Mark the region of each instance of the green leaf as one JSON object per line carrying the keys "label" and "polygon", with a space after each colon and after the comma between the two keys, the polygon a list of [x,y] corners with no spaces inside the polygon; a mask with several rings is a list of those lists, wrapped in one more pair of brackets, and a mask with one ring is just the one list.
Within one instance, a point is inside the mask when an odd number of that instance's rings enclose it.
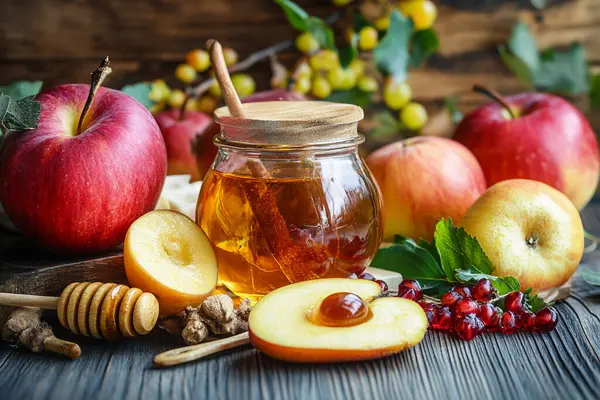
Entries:
{"label": "green leaf", "polygon": [[348,67],[351,62],[358,56],[358,50],[357,46],[358,40],[358,35],[355,33],[353,33],[350,42],[348,45],[338,50],[338,54],[341,66],[344,68]]}
{"label": "green leaf", "polygon": [[409,53],[408,51],[411,34],[413,30],[413,24],[411,20],[401,14],[398,10],[394,9],[390,16],[390,25],[386,34],[377,47],[373,52],[374,60],[378,68],[394,78],[395,81],[402,82],[406,80],[409,60]]}
{"label": "green leaf", "polygon": [[543,90],[570,95],[577,95],[583,93],[587,93],[589,89],[588,72],[588,66],[585,57],[585,50],[581,44],[577,43],[571,46],[567,51],[562,52],[554,51],[545,55],[535,75],[535,86]]}
{"label": "green leaf", "polygon": [[137,100],[148,109],[157,104],[149,98],[149,94],[151,90],[152,84],[149,82],[138,82],[140,83],[130,84],[125,86],[121,88],[121,91],[136,99]]}
{"label": "green leaf", "polygon": [[510,276],[499,278],[492,280],[492,284],[497,291],[500,296],[504,295],[511,292],[520,290],[520,285],[517,279]]}
{"label": "green leaf", "polygon": [[0,121],[3,121],[8,110],[10,105],[10,100],[11,102],[10,96],[5,95],[0,93]]}
{"label": "green leaf", "polygon": [[33,96],[39,93],[42,86],[42,81],[16,81],[6,85],[0,86],[0,92],[10,97],[14,101],[16,101],[26,97]]}
{"label": "green leaf", "polygon": [[520,290],[520,286],[518,280],[513,277],[499,277],[492,275],[480,273],[472,269],[468,270],[455,270],[455,275],[458,280],[464,283],[475,283],[481,279],[486,279],[490,280],[500,296],[511,292]]}
{"label": "green leaf", "polygon": [[449,291],[455,286],[457,282],[450,282],[439,280],[434,280],[420,279],[419,282],[422,288],[424,294],[434,297],[439,298],[445,293]]}
{"label": "green leaf", "polygon": [[548,0],[531,0],[531,3],[536,9],[541,10],[547,7],[548,5]]}
{"label": "green leaf", "polygon": [[369,136],[380,139],[389,138],[395,137],[400,130],[399,121],[394,117],[390,111],[386,110],[378,113],[373,116],[373,121],[377,122],[377,126],[369,131]]}
{"label": "green leaf", "polygon": [[358,32],[363,28],[367,26],[372,26],[371,22],[364,17],[360,12],[356,11],[352,13],[352,27],[355,32]]}
{"label": "green leaf", "polygon": [[336,49],[335,41],[332,29],[324,21],[319,18],[310,16],[306,22],[307,28],[306,30],[312,34],[317,40],[321,48],[330,49]]}
{"label": "green leaf", "polygon": [[288,20],[293,27],[298,30],[303,31],[307,31],[307,21],[309,17],[308,13],[305,11],[295,3],[291,1],[287,0],[275,0],[276,4],[281,6]]}
{"label": "green leaf", "polygon": [[506,66],[510,69],[513,74],[525,84],[529,87],[533,87],[534,71],[531,71],[527,65],[519,58],[509,53],[505,46],[500,46],[498,50],[502,60]]}
{"label": "green leaf", "polygon": [[428,280],[444,280],[445,276],[439,265],[429,252],[415,244],[411,239],[406,239],[400,243],[397,243],[389,247],[380,249],[371,263],[372,267],[394,271],[400,273],[407,279]]}
{"label": "green leaf", "polygon": [[545,303],[543,299],[536,294],[534,294],[532,288],[529,288],[524,292],[525,296],[525,301],[526,303],[529,307],[530,311],[534,313],[545,307],[549,306],[550,304]]}
{"label": "green leaf", "polygon": [[450,218],[441,220],[437,223],[434,235],[436,247],[440,256],[442,267],[449,281],[453,279],[455,270],[466,270],[473,269],[480,273],[487,274],[491,274],[492,270],[492,266],[490,261],[476,239],[465,232],[463,228],[454,227]]}
{"label": "green leaf", "polygon": [[408,66],[412,68],[417,68],[424,64],[430,56],[436,52],[439,48],[439,40],[437,34],[432,28],[417,31],[412,35],[410,49],[410,57]]}
{"label": "green leaf", "polygon": [[317,17],[311,16],[304,10],[292,1],[286,0],[275,0],[276,3],[281,6],[289,22],[296,29],[305,32],[310,32],[317,40],[321,48],[330,49],[335,49],[335,41],[332,29],[328,26],[326,22]]}
{"label": "green leaf", "polygon": [[535,38],[531,33],[527,25],[523,23],[517,23],[514,27],[508,42],[508,49],[510,50],[511,54],[517,57],[528,67],[530,71],[537,71],[540,61],[540,57]]}
{"label": "green leaf", "polygon": [[6,130],[13,131],[18,131],[32,129],[36,128],[39,120],[39,116],[41,107],[39,102],[34,100],[34,96],[31,96],[16,100],[9,97],[7,106],[6,95],[3,95],[0,91],[0,97],[2,100],[3,117],[0,121],[0,125]]}
{"label": "green leaf", "polygon": [[371,93],[365,92],[357,88],[353,88],[353,89],[345,91],[338,91],[334,92],[328,97],[324,100],[326,101],[342,103],[352,104],[364,107],[368,106],[370,103]]}
{"label": "green leaf", "polygon": [[590,105],[592,110],[596,110],[600,109],[600,74],[590,75],[590,89],[589,93],[590,101]]}

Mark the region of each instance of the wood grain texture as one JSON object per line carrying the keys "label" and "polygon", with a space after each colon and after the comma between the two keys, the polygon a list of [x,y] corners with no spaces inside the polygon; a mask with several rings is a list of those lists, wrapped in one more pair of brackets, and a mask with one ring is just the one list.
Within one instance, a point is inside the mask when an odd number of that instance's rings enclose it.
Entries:
{"label": "wood grain texture", "polygon": [[[242,57],[284,39],[294,38],[297,33],[287,23],[280,8],[271,0],[203,0],[103,1],[81,0],[75,1],[53,0],[3,0],[0,4],[0,84],[19,79],[42,79],[48,87],[61,83],[86,82],[102,56],[109,55],[113,61],[114,71],[106,85],[119,88],[127,83],[163,77],[174,84],[173,72],[176,65],[184,60],[185,51],[202,46],[208,38],[216,38],[225,46],[235,47]],[[440,53],[431,60],[427,68],[411,71],[409,78],[416,99],[425,103],[431,112],[440,109],[444,96],[458,94],[460,108],[469,111],[486,100],[468,93],[473,83],[482,83],[508,95],[524,90],[524,86],[504,67],[497,53],[497,46],[505,43],[515,23],[520,20],[529,24],[542,48],[566,46],[574,41],[582,42],[593,68],[600,68],[600,0],[551,0],[540,25],[535,23],[536,13],[528,0],[438,0],[439,14],[436,26],[441,42]],[[299,4],[313,14],[324,18],[335,10],[329,0],[297,0]],[[267,88],[270,76],[268,62],[261,62],[249,71],[257,80],[259,88]],[[280,55],[284,64],[292,66],[298,55],[291,51]],[[600,118],[591,118],[594,126],[600,128]]]}
{"label": "wood grain texture", "polygon": [[[58,337],[75,341],[83,348],[80,360],[70,361],[44,354],[32,354],[11,348],[4,343],[0,345],[0,386],[2,399],[163,399],[395,399],[399,398],[420,399],[598,399],[600,391],[600,287],[589,285],[576,275],[574,279],[573,296],[557,305],[560,321],[555,331],[547,334],[516,333],[512,335],[488,334],[466,343],[441,332],[429,332],[421,344],[398,355],[375,361],[329,365],[293,365],[271,359],[258,353],[249,346],[170,369],[153,369],[150,362],[155,354],[180,346],[181,340],[160,330],[136,339],[110,343],[74,336],[58,326],[56,320],[50,317]],[[594,203],[583,211],[585,228],[596,234],[600,234],[600,203]],[[584,257],[583,264],[600,263],[600,249]]]}

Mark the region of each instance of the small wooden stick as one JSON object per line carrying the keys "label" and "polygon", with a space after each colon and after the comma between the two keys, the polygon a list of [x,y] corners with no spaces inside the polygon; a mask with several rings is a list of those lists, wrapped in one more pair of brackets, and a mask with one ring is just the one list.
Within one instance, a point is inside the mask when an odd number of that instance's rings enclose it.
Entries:
{"label": "small wooden stick", "polygon": [[230,337],[206,343],[202,343],[195,345],[178,348],[156,355],[153,360],[153,365],[158,368],[173,366],[197,360],[209,355],[250,343],[248,332],[243,333]]}
{"label": "small wooden stick", "polygon": [[0,305],[22,307],[34,307],[43,309],[56,310],[59,298],[58,297],[29,295],[8,293],[0,293]]}
{"label": "small wooden stick", "polygon": [[75,343],[57,338],[52,336],[44,340],[44,350],[63,355],[71,359],[78,359],[81,355],[81,348]]}
{"label": "small wooden stick", "polygon": [[233,117],[243,118],[242,103],[236,92],[230,77],[224,57],[221,44],[217,41],[211,38],[207,43],[212,65],[224,99],[230,112]]}

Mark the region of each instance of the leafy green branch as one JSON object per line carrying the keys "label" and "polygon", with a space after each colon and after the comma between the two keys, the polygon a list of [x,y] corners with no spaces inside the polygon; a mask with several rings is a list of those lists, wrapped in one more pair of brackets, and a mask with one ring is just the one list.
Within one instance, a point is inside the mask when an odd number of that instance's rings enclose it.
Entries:
{"label": "leafy green branch", "polygon": [[[418,280],[423,287],[424,293],[430,296],[439,298],[442,294],[447,292],[457,285],[471,285],[482,279],[489,279],[500,297],[512,292],[521,290],[518,280],[510,276],[500,277],[493,275],[493,268],[491,262],[475,237],[471,236],[462,228],[453,226],[452,219],[441,219],[436,226],[433,244],[420,239],[418,243],[411,239],[397,235],[392,246],[380,249],[373,260],[371,266],[400,273],[404,278]],[[524,292],[529,306],[533,311],[542,308],[546,305],[541,298],[533,294],[531,288]]]}
{"label": "leafy green branch", "polygon": [[43,82],[37,81],[33,82],[27,81],[18,81],[4,86],[0,86],[0,129],[4,134],[8,131],[17,131],[33,129],[37,127],[41,108],[40,103],[34,100],[35,95],[40,91]]}

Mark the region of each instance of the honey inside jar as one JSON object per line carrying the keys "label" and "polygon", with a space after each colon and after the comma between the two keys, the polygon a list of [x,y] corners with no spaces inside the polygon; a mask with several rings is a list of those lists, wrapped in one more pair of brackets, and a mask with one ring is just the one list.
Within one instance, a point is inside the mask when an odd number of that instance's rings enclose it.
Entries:
{"label": "honey inside jar", "polygon": [[[239,296],[257,300],[274,289],[295,282],[312,279],[347,276],[351,273],[361,273],[375,254],[381,241],[380,201],[376,187],[357,151],[359,140],[354,123],[337,131],[349,136],[346,140],[332,144],[323,137],[324,143],[316,143],[314,138],[290,148],[290,144],[268,143],[260,129],[247,135],[260,140],[256,143],[233,143],[227,136],[227,129],[223,129],[221,138],[216,141],[220,148],[215,163],[204,179],[197,209],[197,221],[214,245],[219,266],[219,282]],[[303,107],[309,102],[277,102],[271,108],[284,103],[289,107],[296,103]],[[279,142],[289,140],[283,135],[276,138]],[[240,134],[240,128],[236,127],[232,134]],[[289,132],[293,127],[288,126],[283,130]],[[320,107],[331,103],[319,102]],[[254,103],[243,106],[253,108]],[[252,126],[244,128],[252,131]]]}

